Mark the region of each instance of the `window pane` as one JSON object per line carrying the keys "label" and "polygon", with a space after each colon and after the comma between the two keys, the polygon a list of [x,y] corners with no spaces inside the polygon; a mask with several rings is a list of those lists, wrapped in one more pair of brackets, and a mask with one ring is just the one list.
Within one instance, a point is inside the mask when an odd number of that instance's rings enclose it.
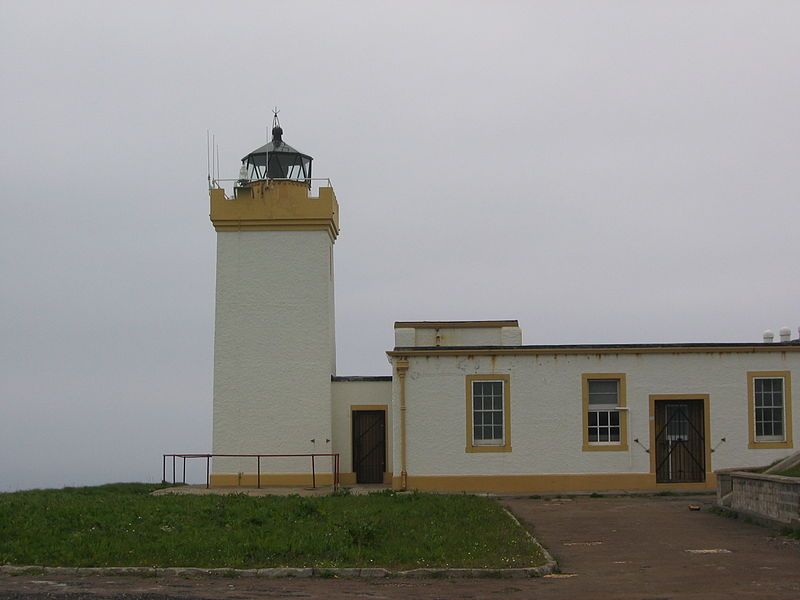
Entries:
{"label": "window pane", "polygon": [[485,444],[502,443],[504,423],[504,406],[503,397],[504,387],[502,381],[472,381],[473,440]]}
{"label": "window pane", "polygon": [[604,428],[601,428],[599,432],[599,441],[604,442],[610,441],[609,440],[609,436],[608,429]]}
{"label": "window pane", "polygon": [[621,441],[620,440],[620,432],[619,427],[611,427],[610,430],[610,441],[617,442]]}
{"label": "window pane", "polygon": [[608,414],[610,414],[610,424],[613,426],[619,426],[620,422],[619,421],[619,412],[617,411],[612,411]]}
{"label": "window pane", "polygon": [[597,412],[591,411],[590,411],[588,417],[589,415],[589,427],[593,427],[597,426]]}
{"label": "window pane", "polygon": [[784,379],[780,377],[754,378],[755,412],[755,429],[756,439],[761,438],[765,440],[776,439],[782,439],[785,434],[784,427]]}
{"label": "window pane", "polygon": [[589,402],[590,405],[595,405],[618,406],[619,381],[614,379],[602,380],[588,380]]}
{"label": "window pane", "polygon": [[608,411],[602,411],[598,413],[599,423],[602,426],[607,426],[608,424],[608,419],[609,415]]}
{"label": "window pane", "polygon": [[617,394],[618,380],[614,379],[590,379],[588,382],[590,394],[598,393],[609,394]]}

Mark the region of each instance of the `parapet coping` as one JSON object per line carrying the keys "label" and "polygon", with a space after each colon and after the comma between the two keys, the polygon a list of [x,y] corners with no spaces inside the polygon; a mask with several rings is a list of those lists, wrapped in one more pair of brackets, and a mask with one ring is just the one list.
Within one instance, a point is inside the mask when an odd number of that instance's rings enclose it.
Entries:
{"label": "parapet coping", "polygon": [[777,483],[793,484],[800,485],[800,478],[796,477],[773,474],[760,473],[738,469],[736,470],[730,470],[718,471],[717,473],[737,478],[776,482]]}

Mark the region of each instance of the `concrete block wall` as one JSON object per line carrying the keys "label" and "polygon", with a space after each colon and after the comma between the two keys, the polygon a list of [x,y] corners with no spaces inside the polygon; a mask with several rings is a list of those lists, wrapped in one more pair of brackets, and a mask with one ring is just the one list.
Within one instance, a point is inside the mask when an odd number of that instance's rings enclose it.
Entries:
{"label": "concrete block wall", "polygon": [[800,479],[796,478],[745,472],[718,473],[718,503],[733,510],[790,526],[800,527]]}

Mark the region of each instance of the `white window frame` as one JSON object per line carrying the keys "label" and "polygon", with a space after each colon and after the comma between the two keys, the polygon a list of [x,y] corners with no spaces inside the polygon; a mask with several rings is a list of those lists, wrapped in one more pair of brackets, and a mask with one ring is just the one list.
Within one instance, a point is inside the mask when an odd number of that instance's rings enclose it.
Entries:
{"label": "white window frame", "polygon": [[[501,447],[506,445],[506,416],[505,411],[506,389],[506,382],[502,379],[482,379],[471,381],[470,390],[470,399],[472,430],[471,435],[472,446],[496,446]],[[489,413],[497,413],[498,409],[500,414],[500,425],[502,428],[502,434],[501,438],[481,439],[476,439],[474,433],[474,428],[477,426],[476,421],[476,413],[484,414]],[[476,409],[474,405],[476,384],[490,384],[497,383],[501,384],[500,405],[499,409],[493,407],[490,409]],[[497,425],[493,422],[491,426],[494,427]],[[484,426],[483,419],[480,426]]]}
{"label": "white window frame", "polygon": [[[784,442],[787,440],[786,389],[787,387],[785,377],[777,375],[771,376],[755,376],[752,378],[753,410],[753,425],[754,429],[753,434],[753,438],[757,443],[768,442]],[[774,406],[766,407],[758,407],[758,393],[756,387],[758,381],[763,381],[765,380],[779,380],[781,383],[780,387],[781,399],[781,424],[782,434],[778,435],[758,435],[759,417],[758,419],[759,408],[765,408],[774,409]],[[776,421],[768,421],[774,424]]]}

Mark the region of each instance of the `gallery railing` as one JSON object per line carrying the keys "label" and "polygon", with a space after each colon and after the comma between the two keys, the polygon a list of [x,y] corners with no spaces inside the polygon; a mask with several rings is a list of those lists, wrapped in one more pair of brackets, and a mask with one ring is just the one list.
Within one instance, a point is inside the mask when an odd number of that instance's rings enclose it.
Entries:
{"label": "gallery railing", "polygon": [[194,459],[206,459],[206,488],[210,488],[210,467],[212,458],[256,458],[256,478],[257,488],[261,488],[261,472],[262,459],[283,458],[310,458],[312,488],[316,488],[317,472],[317,458],[330,458],[333,487],[334,491],[338,489],[340,482],[340,453],[273,454],[229,454],[207,453],[175,453],[175,454],[162,454],[162,483],[168,483],[167,476],[167,470],[168,458],[172,459],[172,484],[177,484],[177,462],[182,459],[182,483],[186,484],[186,461]]}

